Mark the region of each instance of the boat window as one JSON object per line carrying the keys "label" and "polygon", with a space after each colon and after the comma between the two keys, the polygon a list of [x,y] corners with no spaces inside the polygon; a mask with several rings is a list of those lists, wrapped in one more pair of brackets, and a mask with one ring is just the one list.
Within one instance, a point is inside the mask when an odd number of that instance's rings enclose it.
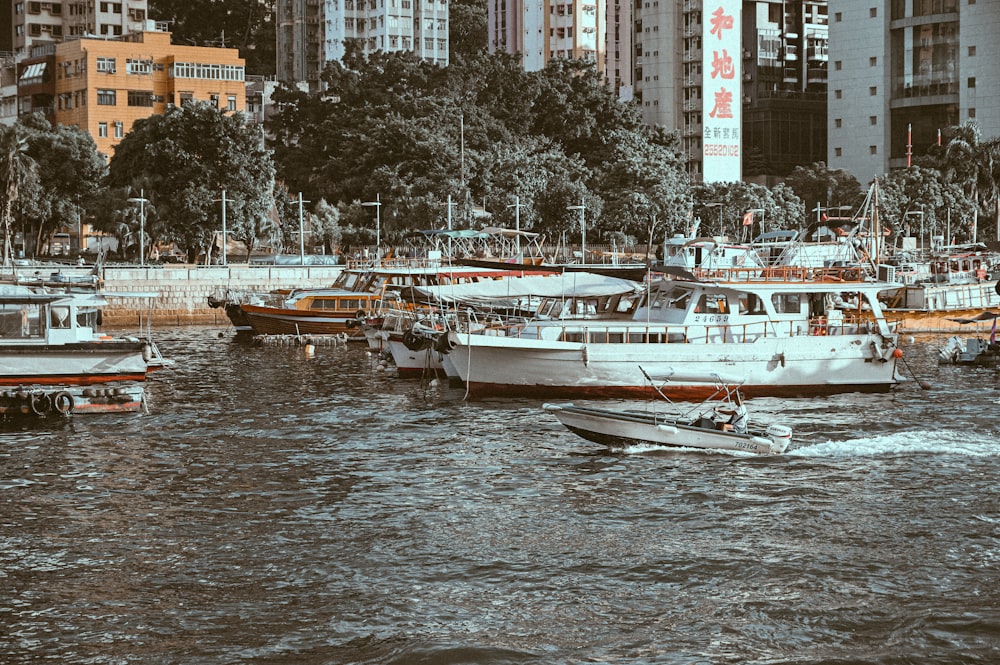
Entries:
{"label": "boat window", "polygon": [[757,295],[752,293],[744,293],[739,296],[739,313],[749,315],[760,315],[766,313],[763,303]]}
{"label": "boat window", "polygon": [[801,313],[801,303],[803,299],[802,294],[796,293],[777,293],[772,295],[772,303],[775,309],[776,313]]}
{"label": "boat window", "polygon": [[704,294],[700,297],[698,305],[695,311],[701,313],[711,313],[716,314],[729,312],[728,305],[728,299],[723,294]]}
{"label": "boat window", "polygon": [[686,289],[672,289],[665,291],[659,291],[653,294],[651,308],[656,309],[668,309],[686,310],[690,301],[692,292]]}
{"label": "boat window", "polygon": [[44,319],[38,305],[28,304],[8,304],[0,306],[0,337],[8,339],[23,339],[41,337],[44,333]]}

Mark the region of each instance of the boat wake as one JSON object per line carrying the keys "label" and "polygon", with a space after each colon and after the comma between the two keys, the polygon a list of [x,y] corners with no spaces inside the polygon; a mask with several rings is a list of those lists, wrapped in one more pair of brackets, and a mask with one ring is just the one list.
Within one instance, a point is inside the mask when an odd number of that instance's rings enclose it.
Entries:
{"label": "boat wake", "polygon": [[811,457],[823,457],[874,456],[922,453],[933,454],[961,455],[975,457],[1000,456],[1000,444],[992,432],[981,432],[973,436],[966,430],[943,430],[935,431],[915,430],[839,441],[829,441],[812,444],[801,442],[793,442],[793,446],[786,454],[790,456]]}

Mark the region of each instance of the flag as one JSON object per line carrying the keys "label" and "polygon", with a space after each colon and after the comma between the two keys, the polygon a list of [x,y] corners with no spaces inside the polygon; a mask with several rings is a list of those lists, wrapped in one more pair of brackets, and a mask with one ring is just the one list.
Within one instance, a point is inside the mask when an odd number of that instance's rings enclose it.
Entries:
{"label": "flag", "polygon": [[994,317],[993,321],[991,333],[989,341],[990,344],[995,344],[996,342],[997,319]]}
{"label": "flag", "polygon": [[743,225],[748,226],[752,225],[754,221],[754,211],[749,211],[744,214],[743,219]]}

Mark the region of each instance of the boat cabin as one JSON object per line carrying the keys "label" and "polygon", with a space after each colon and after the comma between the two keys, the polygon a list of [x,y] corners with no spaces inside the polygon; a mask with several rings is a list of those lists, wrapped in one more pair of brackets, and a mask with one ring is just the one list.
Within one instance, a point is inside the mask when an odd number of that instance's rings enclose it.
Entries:
{"label": "boat cabin", "polygon": [[100,307],[107,303],[102,297],[92,294],[74,294],[37,292],[25,286],[5,285],[0,288],[0,343],[62,344],[93,339],[100,319]]}

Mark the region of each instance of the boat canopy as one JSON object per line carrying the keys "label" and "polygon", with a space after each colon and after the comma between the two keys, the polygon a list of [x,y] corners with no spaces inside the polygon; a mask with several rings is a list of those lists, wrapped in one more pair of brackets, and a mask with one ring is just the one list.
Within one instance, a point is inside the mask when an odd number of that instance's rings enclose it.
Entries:
{"label": "boat canopy", "polygon": [[573,272],[564,274],[534,275],[456,284],[414,287],[414,291],[424,299],[435,302],[499,300],[530,297],[592,297],[641,292],[642,287],[634,281],[590,273]]}

